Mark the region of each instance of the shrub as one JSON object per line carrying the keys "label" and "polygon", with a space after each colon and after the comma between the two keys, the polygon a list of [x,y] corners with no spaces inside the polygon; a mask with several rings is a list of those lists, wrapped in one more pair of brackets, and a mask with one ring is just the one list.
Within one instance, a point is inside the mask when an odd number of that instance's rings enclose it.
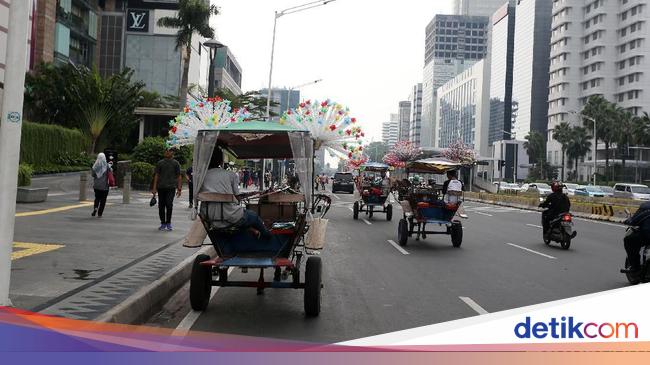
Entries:
{"label": "shrub", "polygon": [[48,125],[28,122],[24,122],[22,129],[20,159],[21,163],[29,164],[34,166],[39,165],[57,164],[61,156],[78,156],[83,152],[87,150],[88,144],[88,140],[82,132],[74,129],[69,129],[54,125]]}
{"label": "shrub", "polygon": [[47,164],[45,165],[37,165],[33,166],[33,170],[34,174],[56,174],[60,173],[77,172],[90,170],[88,166],[66,166],[51,164]]}
{"label": "shrub", "polygon": [[63,166],[73,166],[77,167],[81,166],[85,166],[89,167],[93,165],[94,161],[88,154],[84,152],[76,154],[71,153],[63,151],[59,153],[56,159],[55,164]]}
{"label": "shrub", "polygon": [[[165,140],[161,137],[147,137],[136,147],[131,155],[132,160],[136,162],[144,162],[155,166],[160,160],[164,158],[164,153],[166,149]],[[192,146],[184,146],[177,149],[174,154],[174,158],[182,165],[185,165],[192,157],[193,150]]]}
{"label": "shrub", "polygon": [[135,162],[130,164],[130,168],[132,177],[132,184],[137,185],[151,185],[154,173],[155,166],[151,164],[144,162]]}
{"label": "shrub", "polygon": [[19,165],[18,174],[18,185],[19,187],[30,186],[31,184],[31,179],[34,171],[33,170],[31,166],[27,164],[21,164]]}

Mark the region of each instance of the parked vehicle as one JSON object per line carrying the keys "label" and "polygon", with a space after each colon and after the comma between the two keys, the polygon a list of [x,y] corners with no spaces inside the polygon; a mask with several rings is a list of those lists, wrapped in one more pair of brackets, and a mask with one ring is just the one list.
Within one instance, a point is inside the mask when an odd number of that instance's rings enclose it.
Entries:
{"label": "parked vehicle", "polygon": [[338,191],[344,191],[353,194],[354,192],[354,181],[352,173],[348,172],[337,172],[334,176],[333,180],[332,191],[334,193]]}
{"label": "parked vehicle", "polygon": [[589,186],[582,186],[575,190],[574,194],[575,196],[596,197],[605,197],[606,195],[600,187],[591,185]]}
{"label": "parked vehicle", "polygon": [[581,185],[569,183],[566,183],[562,185],[564,185],[566,194],[570,196],[572,196],[576,195],[575,193],[576,189],[579,189]]}
{"label": "parked vehicle", "polygon": [[650,189],[647,185],[635,184],[619,183],[614,186],[614,194],[613,194],[615,198],[631,199],[638,200],[643,200],[645,201],[650,200]]}
{"label": "parked vehicle", "polygon": [[545,183],[531,183],[528,188],[528,192],[539,193],[540,197],[544,197],[551,194],[551,186]]}
{"label": "parked vehicle", "polygon": [[602,190],[603,192],[605,197],[613,197],[614,195],[614,190],[612,187],[608,186],[596,186]]}

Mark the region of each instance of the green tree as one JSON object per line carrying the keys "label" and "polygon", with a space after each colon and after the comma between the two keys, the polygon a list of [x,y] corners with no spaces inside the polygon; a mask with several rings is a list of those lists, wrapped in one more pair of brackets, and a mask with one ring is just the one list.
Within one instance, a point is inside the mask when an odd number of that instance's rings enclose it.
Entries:
{"label": "green tree", "polygon": [[162,27],[177,29],[176,38],[176,50],[184,50],[183,69],[179,99],[179,105],[185,105],[187,96],[188,84],[188,78],[192,47],[192,39],[195,34],[199,35],[204,38],[212,39],[215,35],[215,31],[209,24],[210,17],[219,13],[217,6],[203,0],[178,0],[179,9],[176,17],[163,17],[158,20],[158,25]]}
{"label": "green tree", "polygon": [[384,157],[388,152],[390,147],[386,143],[382,142],[372,142],[363,149],[365,153],[368,157],[370,161],[375,162],[382,162]]}
{"label": "green tree", "polygon": [[553,139],[560,143],[562,151],[562,161],[561,176],[561,180],[565,180],[565,159],[567,150],[571,137],[572,127],[566,122],[562,122],[554,127],[552,131],[553,135]]}
{"label": "green tree", "polygon": [[[246,108],[251,114],[251,119],[266,119],[266,108],[267,98],[256,91],[251,91],[241,94],[236,94],[227,89],[220,89],[216,91],[216,96],[217,96],[225,100],[229,100],[232,109],[239,109]],[[271,101],[271,107],[279,105],[277,102]],[[277,114],[271,111],[271,117],[277,116]]]}
{"label": "green tree", "polygon": [[[546,154],[546,143],[543,135],[538,131],[532,130],[525,138],[524,147],[526,150],[530,160],[533,164],[535,168],[544,163]],[[540,168],[540,178],[544,179],[545,177],[543,173],[545,170],[542,168]]]}
{"label": "green tree", "polygon": [[567,155],[569,159],[570,164],[573,163],[574,169],[574,178],[576,178],[578,173],[578,160],[582,158],[590,151],[591,147],[591,140],[592,138],[584,127],[577,126],[571,129],[570,137],[567,148]]}
{"label": "green tree", "polygon": [[[596,127],[597,139],[596,144],[601,140],[605,145],[605,156],[606,160],[605,169],[605,175],[609,180],[609,166],[610,152],[612,144],[616,142],[617,136],[616,113],[616,105],[608,101],[603,96],[593,96],[588,100],[583,109],[582,114],[596,120]],[[584,126],[593,132],[594,126],[594,122],[588,119],[584,119]]]}
{"label": "green tree", "polygon": [[104,106],[95,104],[84,108],[82,111],[82,117],[87,124],[87,132],[91,140],[91,143],[89,149],[89,153],[94,153],[97,145],[97,142],[103,132],[105,127],[112,118],[112,113]]}

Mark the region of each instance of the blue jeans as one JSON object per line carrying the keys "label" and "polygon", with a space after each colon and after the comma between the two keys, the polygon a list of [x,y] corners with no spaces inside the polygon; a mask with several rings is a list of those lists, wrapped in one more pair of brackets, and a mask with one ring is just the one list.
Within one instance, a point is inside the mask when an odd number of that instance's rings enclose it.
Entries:
{"label": "blue jeans", "polygon": [[249,210],[245,210],[243,220],[242,227],[247,227],[253,228],[259,231],[263,237],[270,237],[271,235],[261,219],[254,211]]}

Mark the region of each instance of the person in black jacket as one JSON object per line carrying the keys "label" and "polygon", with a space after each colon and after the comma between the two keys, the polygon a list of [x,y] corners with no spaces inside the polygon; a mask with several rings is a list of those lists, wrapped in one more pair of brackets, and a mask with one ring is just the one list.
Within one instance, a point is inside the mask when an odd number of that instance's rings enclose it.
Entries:
{"label": "person in black jacket", "polygon": [[547,209],[542,213],[543,229],[544,236],[546,235],[550,228],[550,221],[560,215],[560,214],[569,212],[571,204],[569,199],[563,192],[563,186],[557,182],[552,182],[551,187],[552,193],[548,196],[544,202],[539,205],[539,207]]}
{"label": "person in black jacket", "polygon": [[640,255],[640,250],[649,242],[650,234],[650,207],[650,201],[642,204],[634,215],[626,220],[624,223],[629,226],[638,227],[638,229],[633,231],[631,234],[625,236],[624,241],[624,245],[630,265],[630,271],[633,273],[637,273],[641,270]]}

